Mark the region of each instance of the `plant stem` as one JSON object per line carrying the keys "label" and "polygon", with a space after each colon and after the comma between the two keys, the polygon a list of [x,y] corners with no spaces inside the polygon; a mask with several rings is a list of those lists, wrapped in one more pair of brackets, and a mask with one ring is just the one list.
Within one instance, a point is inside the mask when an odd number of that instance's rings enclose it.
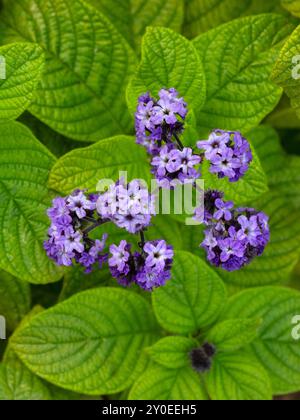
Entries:
{"label": "plant stem", "polygon": [[85,229],[83,230],[83,234],[86,235],[88,234],[95,229],[108,222],[108,220],[103,219],[99,219],[97,220],[93,223],[93,224],[89,226]]}
{"label": "plant stem", "polygon": [[175,138],[178,145],[181,151],[184,149],[184,146],[179,138],[176,133],[173,133],[174,138]]}
{"label": "plant stem", "polygon": [[145,235],[143,229],[140,233],[141,241],[139,245],[142,249],[144,248],[145,244]]}

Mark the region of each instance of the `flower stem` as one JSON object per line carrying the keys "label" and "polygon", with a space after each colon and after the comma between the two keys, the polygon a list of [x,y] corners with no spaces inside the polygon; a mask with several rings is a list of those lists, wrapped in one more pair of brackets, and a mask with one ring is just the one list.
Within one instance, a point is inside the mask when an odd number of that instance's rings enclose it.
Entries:
{"label": "flower stem", "polygon": [[176,133],[173,133],[173,135],[181,151],[184,149],[184,146]]}
{"label": "flower stem", "polygon": [[98,227],[99,227],[104,224],[108,222],[108,220],[104,219],[97,219],[99,220],[95,220],[93,224],[89,226],[85,229],[83,230],[83,234],[86,235],[87,235],[92,231]]}
{"label": "flower stem", "polygon": [[145,245],[145,235],[143,229],[140,233],[141,242],[139,244],[140,248],[141,248],[143,249]]}

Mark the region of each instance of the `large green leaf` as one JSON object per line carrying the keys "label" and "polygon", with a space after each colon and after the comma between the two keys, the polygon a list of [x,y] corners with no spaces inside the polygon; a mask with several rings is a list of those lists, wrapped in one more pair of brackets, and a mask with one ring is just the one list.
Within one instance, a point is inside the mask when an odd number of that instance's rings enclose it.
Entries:
{"label": "large green leaf", "polygon": [[[5,366],[15,371],[15,375],[16,381],[11,384],[10,391],[21,396],[21,392],[26,391],[23,399],[32,399],[30,395],[36,394],[38,399],[65,400],[71,400],[80,399],[80,395],[63,389],[50,384],[45,381],[41,380],[22,363],[12,348],[11,343],[11,337],[4,353],[3,362]],[[41,306],[35,306],[22,320],[14,333],[15,335],[19,329],[24,328],[32,318],[44,310]],[[7,375],[7,378],[13,378],[13,377]]]}
{"label": "large green leaf", "polygon": [[169,369],[165,367],[157,365],[149,368],[139,379],[134,385],[130,393],[129,398],[131,400],[208,400],[207,395],[204,389],[199,375],[193,371],[191,367],[185,366],[184,368],[176,369]]}
{"label": "large green leaf", "polygon": [[280,47],[284,39],[290,34],[292,27],[284,16],[269,14],[252,16],[235,20],[210,31],[200,36],[194,40],[194,44],[202,59],[207,81],[207,99],[205,105],[201,111],[196,114],[199,126],[209,129],[219,128],[231,130],[240,130],[244,133],[259,124],[264,117],[273,110],[281,96],[282,90],[269,80],[273,65],[278,55]]}
{"label": "large green leaf", "polygon": [[190,366],[191,362],[189,355],[191,350],[198,347],[197,341],[191,338],[171,336],[162,339],[155,343],[152,347],[148,349],[148,353],[153,361],[165,367],[172,369],[179,369],[185,367]]}
{"label": "large green leaf", "polygon": [[257,330],[260,324],[260,320],[255,318],[252,319],[236,318],[235,319],[224,321],[215,325],[209,332],[206,337],[207,341],[212,344],[216,347],[218,352],[220,351],[222,352],[235,351],[240,349],[251,343],[257,336]]}
{"label": "large green leaf", "polygon": [[5,61],[1,64],[1,68],[4,64],[5,68],[4,80],[0,76],[0,122],[11,120],[18,118],[29,105],[33,99],[34,93],[41,76],[44,65],[44,54],[42,49],[36,44],[22,43],[16,43],[0,47],[0,55]]}
{"label": "large green leaf", "polygon": [[229,319],[237,317],[258,317],[264,320],[258,332],[259,338],[252,343],[251,348],[261,363],[267,369],[272,381],[273,389],[276,394],[280,394],[298,391],[300,387],[300,367],[299,363],[300,353],[300,349],[299,342],[293,339],[292,334],[293,325],[292,321],[295,316],[299,315],[300,305],[300,293],[294,290],[277,287],[267,287],[245,291],[234,296],[228,301],[227,307],[224,313],[224,317]]}
{"label": "large green leaf", "polygon": [[300,32],[300,26],[298,26],[286,43],[281,51],[277,61],[274,68],[272,76],[273,81],[282,87],[291,100],[291,105],[296,111],[299,118],[300,116],[300,96],[299,79],[300,75],[299,58]]}
{"label": "large green leaf", "polygon": [[288,10],[289,12],[298,17],[300,17],[300,1],[298,0],[281,0],[281,2],[282,6]]}
{"label": "large green leaf", "polygon": [[148,26],[155,26],[168,27],[179,32],[183,21],[183,8],[184,0],[153,0],[149,1],[139,0],[115,0],[113,6],[111,0],[87,0],[89,2],[106,15],[132,46],[139,50],[141,39],[145,31]]}
{"label": "large green leaf", "polygon": [[134,53],[126,42],[106,17],[81,0],[17,0],[13,2],[6,0],[1,19],[2,20],[0,40],[5,43],[17,40],[24,40],[38,43],[46,51],[46,63],[45,72],[30,109],[32,113],[55,130],[75,140],[96,141],[111,135],[128,132],[131,124],[131,119],[126,107],[124,91],[136,63]]}
{"label": "large green leaf", "polygon": [[195,333],[200,329],[213,324],[218,317],[222,308],[226,301],[226,291],[223,283],[217,273],[198,257],[186,252],[176,252],[172,274],[172,278],[167,285],[156,290],[153,294],[153,302],[154,310],[159,322],[166,330],[180,334]]}
{"label": "large green leaf", "polygon": [[227,22],[239,17],[269,12],[274,12],[281,11],[280,0],[210,0],[185,0],[186,5],[185,7],[186,11],[185,14],[184,31],[185,35],[191,38]]}
{"label": "large green leaf", "polygon": [[201,109],[205,99],[205,79],[202,65],[200,59],[196,50],[192,43],[180,35],[167,28],[148,28],[143,40],[142,49],[142,58],[141,63],[135,75],[132,79],[127,90],[128,103],[131,113],[135,111],[137,104],[137,98],[142,94],[149,91],[156,97],[162,88],[176,88],[181,96],[186,100],[190,108]]}
{"label": "large green leaf", "polygon": [[229,273],[223,270],[219,270],[220,276],[229,284],[245,288],[250,287],[269,285],[287,281],[291,273],[295,267],[299,259],[300,241],[300,235],[299,212],[296,212],[288,207],[286,201],[281,196],[276,193],[270,193],[254,204],[255,208],[264,211],[270,218],[270,223],[271,239],[263,255],[257,258],[249,265],[240,271]]}
{"label": "large green leaf", "polygon": [[34,283],[47,283],[59,280],[62,273],[47,257],[43,247],[43,242],[46,238],[49,222],[45,212],[51,201],[47,186],[49,172],[55,161],[53,155],[43,146],[39,142],[25,126],[15,122],[1,124],[0,149],[0,267],[18,278]]}
{"label": "large green leaf", "polygon": [[18,330],[11,340],[12,347],[24,363],[35,373],[52,383],[67,389],[92,395],[111,394],[124,390],[129,387],[144,368],[145,358],[142,351],[144,347],[152,344],[159,336],[159,329],[148,304],[142,297],[124,290],[118,289],[102,288],[81,293],[64,302],[45,311],[31,319],[28,324]]}
{"label": "large green leaf", "polygon": [[120,172],[127,171],[128,181],[137,178],[149,181],[151,176],[149,164],[145,150],[137,145],[133,137],[121,136],[117,136],[97,143],[89,147],[72,151],[61,158],[54,166],[51,172],[49,182],[49,187],[62,193],[69,193],[75,189],[79,188],[88,189],[95,192],[99,181],[103,180],[107,180],[117,181],[120,177]]}
{"label": "large green leaf", "polygon": [[2,363],[0,366],[0,400],[50,400],[51,396],[49,391],[39,378],[31,374],[31,372],[26,369],[22,369],[19,364],[13,365],[15,364],[6,365]]}
{"label": "large green leaf", "polygon": [[12,331],[15,329],[22,319],[29,311],[31,302],[31,298],[30,287],[28,283],[20,280],[17,278],[4,271],[0,270],[0,315],[4,316],[6,320],[6,325],[9,330]]}
{"label": "large green leaf", "polygon": [[216,355],[213,361],[212,367],[205,380],[209,395],[214,400],[272,400],[272,389],[269,377],[262,367],[252,355],[242,352],[236,353],[221,353]]}

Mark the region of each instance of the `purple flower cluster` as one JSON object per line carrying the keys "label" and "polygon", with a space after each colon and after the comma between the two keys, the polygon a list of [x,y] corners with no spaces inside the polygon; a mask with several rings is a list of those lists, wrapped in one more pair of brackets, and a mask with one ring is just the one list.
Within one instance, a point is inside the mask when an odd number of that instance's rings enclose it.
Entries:
{"label": "purple flower cluster", "polygon": [[155,176],[158,182],[158,186],[164,188],[171,188],[175,187],[177,183],[182,183],[191,182],[200,177],[200,173],[195,169],[202,161],[200,156],[194,154],[192,149],[183,147],[178,137],[183,132],[184,126],[184,121],[187,114],[187,105],[174,88],[168,90],[162,89],[159,93],[159,100],[157,101],[148,94],[146,94],[140,97],[136,114],[136,133],[137,143],[146,147],[149,154],[152,155],[152,172]]}
{"label": "purple flower cluster", "polygon": [[109,265],[112,276],[117,279],[121,285],[126,286],[135,283],[145,290],[151,291],[155,288],[165,285],[166,281],[171,278],[171,270],[174,254],[173,248],[163,240],[151,241],[143,244],[141,253],[137,252],[133,253],[131,244],[130,244],[124,240],[118,245],[112,245],[110,248],[110,252]]}
{"label": "purple flower cluster", "polygon": [[[128,184],[122,178],[101,195],[89,195],[84,191],[77,190],[66,198],[58,197],[53,202],[53,206],[47,211],[52,224],[48,232],[48,239],[44,244],[47,255],[59,265],[70,266],[76,263],[84,267],[87,273],[97,264],[101,267],[107,261],[112,275],[121,285],[128,286],[133,283],[148,291],[165,284],[171,277],[171,270],[174,254],[173,248],[162,239],[146,242],[144,232],[150,226],[152,218],[156,213],[155,198],[139,180],[134,180]],[[220,130],[213,131],[207,141],[198,141],[197,146],[203,153],[196,154],[193,149],[182,144],[180,137],[184,130],[184,124],[187,114],[187,104],[175,89],[161,89],[157,100],[148,93],[139,98],[135,121],[137,143],[145,146],[151,157],[151,167],[160,187],[173,189],[178,183],[190,183],[197,189],[196,179],[200,177],[199,167],[205,158],[211,163],[210,170],[220,178],[226,177],[232,182],[236,182],[246,173],[253,158],[249,143],[240,133]],[[205,239],[201,245],[207,252],[209,261],[214,265],[229,271],[240,269],[262,254],[270,238],[268,218],[264,213],[248,208],[235,208],[234,203],[224,201],[224,193],[217,191],[208,191],[204,193],[204,211],[200,208],[196,210],[195,219],[206,224]],[[134,251],[132,245],[123,239],[119,245],[111,245],[109,254],[104,252],[108,235],[104,234],[101,239],[94,240],[89,237],[90,232],[108,221],[132,234],[140,234],[141,238],[138,251]]]}
{"label": "purple flower cluster", "polygon": [[208,191],[205,195],[205,213],[204,222],[207,227],[205,234],[205,239],[201,245],[207,252],[209,262],[228,271],[234,271],[240,269],[251,262],[256,256],[261,256],[270,239],[269,220],[265,214],[249,208],[234,208],[234,203],[223,201],[223,194],[216,191]]}
{"label": "purple flower cluster", "polygon": [[65,198],[59,197],[53,200],[53,204],[47,213],[51,221],[51,226],[48,232],[48,239],[44,244],[48,257],[55,261],[57,265],[64,266],[71,266],[74,261],[86,268],[87,273],[91,271],[94,264],[98,263],[101,265],[107,259],[107,255],[103,253],[108,235],[104,235],[101,240],[94,241],[88,238],[85,234],[84,228],[88,224],[88,220],[93,217],[96,207],[96,196],[88,196],[82,191],[75,191],[74,193]]}
{"label": "purple flower cluster", "polygon": [[159,186],[168,188],[175,186],[178,181],[183,184],[190,181],[192,182],[200,177],[200,173],[194,168],[201,163],[201,157],[193,154],[193,150],[190,148],[184,148],[180,150],[171,143],[164,146],[160,151],[158,155],[154,157],[151,163],[152,167],[152,172],[155,176]]}
{"label": "purple flower cluster", "polygon": [[248,171],[250,163],[252,162],[253,158],[249,142],[238,132],[229,132],[221,130],[214,130],[207,141],[199,141],[197,144],[198,148],[205,151],[205,158],[211,162],[210,172],[214,174],[217,174],[220,179],[225,177],[229,178],[230,182],[236,182]]}
{"label": "purple flower cluster", "polygon": [[134,180],[127,185],[125,185],[124,181],[120,180],[109,188],[107,192],[103,194],[98,198],[97,205],[97,211],[100,217],[104,219],[109,220],[116,224],[118,227],[126,229],[130,233],[135,234],[141,231],[150,225],[152,216],[155,216],[155,198],[149,192],[138,180]]}
{"label": "purple flower cluster", "polygon": [[162,141],[170,141],[174,133],[180,133],[183,128],[183,122],[187,114],[187,105],[183,99],[184,98],[179,98],[178,92],[173,88],[168,90],[162,89],[159,93],[159,100],[152,98],[149,93],[141,96],[138,101],[138,105],[135,117],[135,122],[137,143],[146,147],[148,152],[153,155],[156,155],[159,151],[161,147]]}

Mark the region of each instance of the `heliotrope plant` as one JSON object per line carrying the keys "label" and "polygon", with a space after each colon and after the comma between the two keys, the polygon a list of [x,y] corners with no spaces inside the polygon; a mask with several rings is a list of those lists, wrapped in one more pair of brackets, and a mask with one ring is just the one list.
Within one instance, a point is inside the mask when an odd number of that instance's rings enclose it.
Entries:
{"label": "heliotrope plant", "polygon": [[[145,234],[155,213],[155,198],[137,179],[127,184],[121,179],[102,194],[89,194],[85,191],[78,190],[66,197],[57,197],[48,211],[51,224],[48,234],[49,238],[44,245],[47,255],[59,265],[70,266],[76,263],[84,267],[87,274],[96,266],[101,267],[107,262],[113,277],[124,287],[135,283],[145,290],[150,291],[165,284],[170,279],[174,253],[173,247],[162,238],[146,242]],[[180,139],[188,111],[188,105],[174,88],[160,90],[157,100],[147,93],[139,97],[137,110],[135,116],[136,142],[146,148],[151,158],[151,166],[159,187],[173,189],[179,184],[191,183],[197,189],[196,180],[201,177],[201,165],[206,158],[211,163],[210,170],[220,178],[227,177],[230,182],[236,182],[246,173],[253,158],[249,142],[238,132],[227,132],[223,130],[214,130],[208,140],[197,142],[195,149],[185,147]],[[252,208],[235,208],[234,203],[225,201],[223,192],[207,190],[204,194],[204,218],[202,218],[202,208],[197,208],[193,219],[206,224],[205,239],[200,245],[206,250],[208,261],[213,265],[228,271],[235,271],[250,263],[254,258],[261,255],[270,239],[270,235],[267,215]],[[105,251],[108,235],[104,234],[101,238],[94,240],[89,235],[92,231],[109,222],[131,234],[139,235],[138,251],[133,250],[133,244],[123,240],[118,244],[113,244]]]}

